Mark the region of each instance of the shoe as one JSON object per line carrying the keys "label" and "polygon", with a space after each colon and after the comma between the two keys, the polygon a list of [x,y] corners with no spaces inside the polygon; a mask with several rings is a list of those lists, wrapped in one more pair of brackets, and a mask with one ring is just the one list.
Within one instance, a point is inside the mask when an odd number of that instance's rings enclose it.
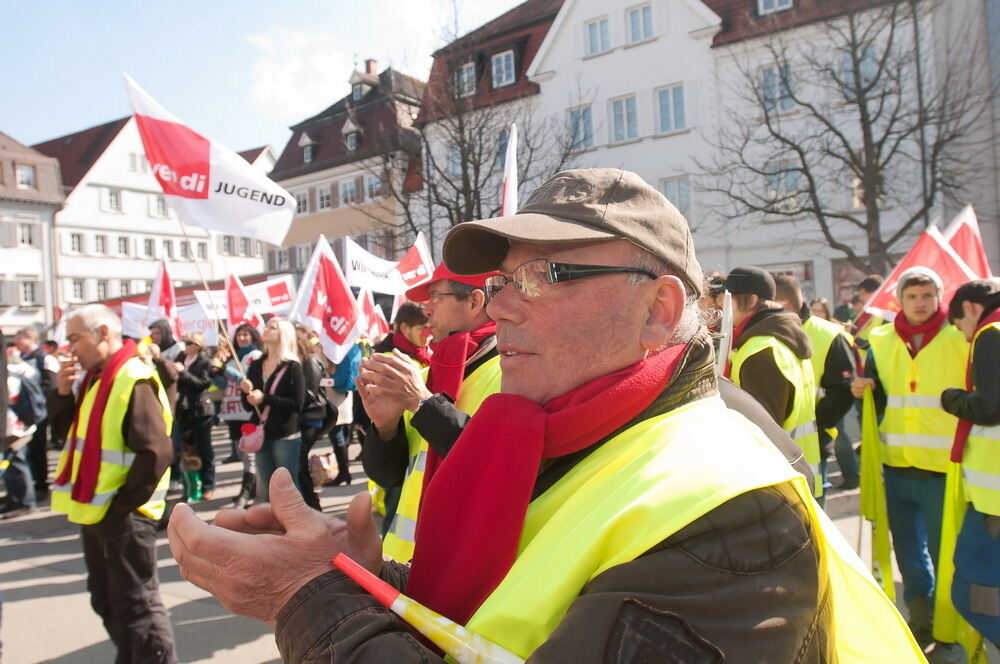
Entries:
{"label": "shoe", "polygon": [[225,459],[221,463],[226,464],[240,462],[243,460],[237,455],[231,455]]}
{"label": "shoe", "polygon": [[0,520],[10,520],[29,514],[34,511],[35,508],[27,506],[21,505],[19,506],[12,506],[0,513]]}
{"label": "shoe", "polygon": [[351,485],[352,477],[350,473],[341,473],[343,474],[338,474],[335,478],[328,482],[328,485],[337,486],[342,484],[347,485]]}
{"label": "shoe", "polygon": [[927,654],[927,659],[929,664],[964,664],[967,660],[964,649],[959,643],[946,643],[936,642],[931,650]]}

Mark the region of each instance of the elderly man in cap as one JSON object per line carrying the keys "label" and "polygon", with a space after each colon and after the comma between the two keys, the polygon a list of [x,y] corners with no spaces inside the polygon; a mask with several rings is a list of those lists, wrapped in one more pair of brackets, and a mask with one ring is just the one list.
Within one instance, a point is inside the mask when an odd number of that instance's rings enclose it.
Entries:
{"label": "elderly man in cap", "polygon": [[357,382],[358,392],[372,421],[361,456],[364,469],[372,480],[384,487],[402,485],[398,504],[383,543],[383,555],[404,563],[412,557],[419,508],[426,470],[432,473],[449,452],[470,418],[486,397],[500,389],[499,357],[496,348],[496,324],[486,314],[485,275],[459,275],[452,272],[442,263],[436,269],[430,281],[407,291],[406,296],[412,301],[423,302],[431,334],[436,342],[425,381],[418,365],[401,354],[376,354],[364,360]]}
{"label": "elderly man in cap", "polygon": [[216,528],[203,523],[184,505],[174,509],[170,543],[184,577],[211,591],[229,608],[275,625],[277,641],[285,662],[439,662],[441,656],[416,639],[406,624],[327,562],[341,551],[423,604],[530,662],[730,662],[921,661],[904,623],[817,509],[805,482],[753,423],[725,406],[718,394],[710,342],[696,314],[702,278],[687,223],[673,205],[634,174],[611,168],[559,172],[535,191],[518,215],[458,225],[445,240],[444,261],[458,273],[502,272],[487,281],[488,313],[497,323],[503,391],[486,399],[428,483],[423,499],[415,552],[410,566],[383,561],[366,494],[354,499],[343,522],[328,522],[303,506],[286,475],[276,476],[273,504],[240,514],[220,513]]}

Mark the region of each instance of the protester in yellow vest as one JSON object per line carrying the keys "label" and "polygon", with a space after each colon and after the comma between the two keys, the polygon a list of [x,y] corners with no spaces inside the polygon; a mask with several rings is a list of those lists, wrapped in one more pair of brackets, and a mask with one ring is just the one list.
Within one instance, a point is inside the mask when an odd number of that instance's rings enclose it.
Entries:
{"label": "protester in yellow vest", "polygon": [[[947,388],[963,386],[968,346],[962,333],[949,324],[941,300],[942,283],[939,276],[929,268],[915,267],[901,274],[895,293],[902,307],[894,322],[874,329],[869,336],[870,348],[863,377],[854,381],[851,392],[862,398],[865,387],[873,389],[875,406],[880,414],[881,457],[889,523],[896,559],[902,576],[911,629],[922,646],[932,645],[933,601],[948,458],[958,420],[941,408],[940,393]],[[939,652],[950,646],[939,644]]]}
{"label": "protester in yellow vest", "polygon": [[499,360],[496,350],[495,325],[486,314],[483,287],[486,275],[465,276],[454,274],[440,263],[429,282],[407,291],[406,298],[423,303],[430,333],[435,340],[425,383],[417,363],[398,355],[378,354],[364,360],[357,380],[358,392],[372,422],[361,456],[364,469],[371,479],[382,486],[402,485],[396,512],[386,532],[383,552],[392,559],[405,562],[411,559],[426,469],[445,458],[471,415],[488,395],[499,390]]}
{"label": "protester in yellow vest", "polygon": [[823,494],[818,433],[815,420],[816,384],[811,363],[812,347],[797,314],[785,311],[781,304],[775,301],[776,287],[773,276],[759,266],[736,267],[726,278],[726,288],[733,296],[733,347],[728,375],[736,384],[756,398],[802,449],[813,475],[813,491],[815,496],[821,498]]}
{"label": "protester in yellow vest", "polygon": [[862,351],[867,352],[868,348],[868,339],[872,330],[884,324],[884,320],[878,316],[865,313],[863,307],[879,289],[884,281],[884,277],[877,274],[870,274],[859,282],[856,287],[856,294],[860,301],[854,320],[854,338],[858,346]]}
{"label": "protester in yellow vest", "polygon": [[[92,604],[118,650],[116,663],[176,662],[171,624],[158,592],[156,544],[157,523],[163,515],[173,453],[170,435],[172,420],[168,399],[155,369],[139,359],[134,341],[122,341],[120,320],[108,307],[94,304],[79,309],[68,317],[66,331],[70,352],[57,376],[56,389],[49,397],[50,412],[74,412],[72,424],[56,470],[51,503],[53,511],[65,513],[71,522],[79,523]],[[76,379],[81,379],[75,398],[73,389]]]}
{"label": "protester in yellow vest", "polygon": [[964,620],[1000,648],[1000,280],[977,280],[963,285],[956,292],[949,305],[949,318],[973,344],[966,387],[946,389],[941,396],[943,409],[961,419],[950,459],[960,465],[960,479],[965,489],[958,512],[968,503],[954,549],[954,576],[949,596]]}
{"label": "protester in yellow vest", "polygon": [[354,500],[343,523],[315,515],[276,477],[275,500],[268,512],[222,513],[211,527],[182,505],[174,510],[170,541],[184,577],[212,591],[229,608],[276,625],[276,639],[285,662],[442,662],[441,658],[413,637],[407,626],[339,571],[329,571],[329,556],[342,551],[422,603],[532,663],[651,662],[922,662],[922,656],[901,618],[811,498],[809,486],[756,427],[719,399],[710,340],[699,319],[697,299],[703,282],[687,223],[674,206],[635,174],[614,169],[561,171],[539,187],[516,215],[453,227],[443,246],[446,261],[458,272],[480,272],[499,267],[503,273],[488,280],[489,313],[497,322],[504,391],[486,399],[427,486],[412,565],[383,561],[366,493]]}

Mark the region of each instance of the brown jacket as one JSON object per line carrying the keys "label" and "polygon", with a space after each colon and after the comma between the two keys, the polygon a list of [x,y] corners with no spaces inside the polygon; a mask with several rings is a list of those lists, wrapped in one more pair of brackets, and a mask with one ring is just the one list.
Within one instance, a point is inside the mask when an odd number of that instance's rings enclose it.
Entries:
{"label": "brown jacket", "polygon": [[[588,664],[644,661],[685,662],[822,662],[830,633],[829,598],[819,598],[818,560],[804,508],[797,496],[787,488],[766,488],[740,495],[695,521],[634,560],[605,571],[584,588],[552,635],[531,655],[529,662],[541,664]],[[279,613],[275,635],[284,662],[438,662],[442,659],[419,643],[402,621],[383,608],[338,571],[331,571],[308,582]],[[710,344],[704,336],[691,345],[683,363],[658,401],[627,426],[717,391]],[[587,450],[571,459],[558,459],[541,471],[534,493],[540,494],[586,455]],[[405,588],[408,567],[386,562],[381,576],[397,588]],[[785,435],[779,443],[783,450],[795,447]]]}

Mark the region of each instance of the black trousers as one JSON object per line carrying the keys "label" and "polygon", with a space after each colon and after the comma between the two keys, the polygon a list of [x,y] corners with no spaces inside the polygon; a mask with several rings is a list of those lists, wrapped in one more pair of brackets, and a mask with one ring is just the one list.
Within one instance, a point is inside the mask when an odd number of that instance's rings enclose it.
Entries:
{"label": "black trousers", "polygon": [[102,523],[81,526],[81,538],[88,575],[87,584],[93,609],[100,616],[109,635],[117,650],[116,664],[175,664],[176,658],[172,626],[159,594],[156,551],[156,520],[132,512],[121,524]]}
{"label": "black trousers", "polygon": [[36,497],[40,498],[49,491],[48,476],[48,462],[47,453],[49,420],[45,419],[37,424],[36,432],[28,444],[28,458],[35,486]]}
{"label": "black trousers", "polygon": [[321,510],[321,505],[312,480],[308,465],[309,454],[317,440],[320,428],[311,426],[301,426],[302,443],[300,448],[299,459],[298,478],[300,491],[306,504],[317,510]]}

